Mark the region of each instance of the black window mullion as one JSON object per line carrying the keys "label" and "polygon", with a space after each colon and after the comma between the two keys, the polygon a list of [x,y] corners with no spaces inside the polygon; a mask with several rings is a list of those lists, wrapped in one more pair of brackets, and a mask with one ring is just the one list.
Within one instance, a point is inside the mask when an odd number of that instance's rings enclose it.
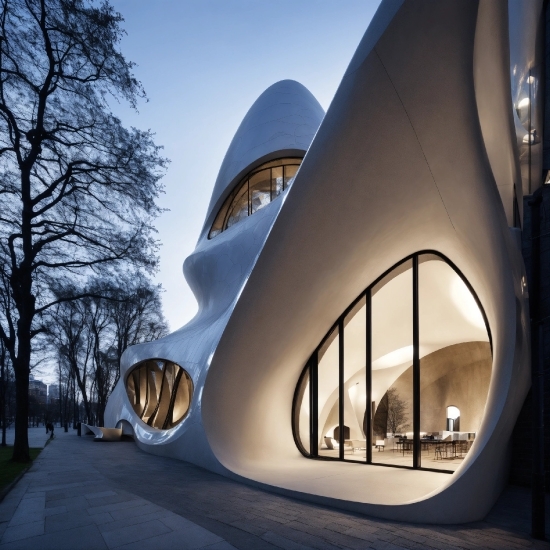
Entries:
{"label": "black window mullion", "polygon": [[420,421],[420,371],[419,348],[419,305],[418,254],[413,257],[413,348],[413,468],[421,468],[421,463]]}
{"label": "black window mullion", "polygon": [[247,193],[248,211],[248,215],[250,216],[252,212],[251,211],[251,206],[250,187],[250,181],[248,178],[247,183]]}
{"label": "black window mullion", "polygon": [[318,358],[317,351],[315,351],[310,360],[310,453],[312,457],[318,457]]}
{"label": "black window mullion", "polygon": [[371,465],[372,461],[372,424],[373,420],[372,401],[372,339],[371,290],[369,289],[366,294],[366,353],[366,408],[365,412],[366,420],[366,434],[366,462]]}
{"label": "black window mullion", "polygon": [[343,316],[339,322],[339,400],[339,456],[340,460],[344,460],[344,341]]}

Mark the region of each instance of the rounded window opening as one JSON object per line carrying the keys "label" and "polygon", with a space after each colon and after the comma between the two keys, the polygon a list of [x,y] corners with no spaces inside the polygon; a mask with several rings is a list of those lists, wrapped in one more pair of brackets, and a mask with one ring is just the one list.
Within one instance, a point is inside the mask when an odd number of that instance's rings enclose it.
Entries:
{"label": "rounded window opening", "polygon": [[302,158],[283,158],[263,164],[245,176],[233,190],[225,201],[216,217],[209,234],[210,239],[263,208],[289,188],[292,184],[302,161]]}
{"label": "rounded window opening", "polygon": [[151,427],[161,430],[166,430],[175,426],[183,420],[188,412],[192,396],[193,387],[191,378],[185,370],[173,362],[162,360],[149,360],[139,364],[126,376],[126,388],[127,394],[134,411],[144,423]]}
{"label": "rounded window opening", "polygon": [[447,431],[460,431],[460,411],[457,407],[453,406],[447,406]]}
{"label": "rounded window opening", "polygon": [[302,373],[294,396],[293,431],[297,447],[306,457],[454,472],[470,450],[482,421],[492,372],[492,356],[490,335],[483,310],[467,281],[447,259],[435,252],[415,254],[399,263],[368,287],[338,319],[312,355]]}

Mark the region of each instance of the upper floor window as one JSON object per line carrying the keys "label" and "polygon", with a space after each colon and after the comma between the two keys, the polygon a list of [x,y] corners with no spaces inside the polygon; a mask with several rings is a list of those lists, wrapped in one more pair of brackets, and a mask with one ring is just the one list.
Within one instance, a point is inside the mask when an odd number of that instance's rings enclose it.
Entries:
{"label": "upper floor window", "polygon": [[292,184],[302,160],[301,158],[283,158],[263,164],[245,176],[227,198],[217,215],[209,234],[209,238],[213,238],[218,234],[261,209],[285,191]]}

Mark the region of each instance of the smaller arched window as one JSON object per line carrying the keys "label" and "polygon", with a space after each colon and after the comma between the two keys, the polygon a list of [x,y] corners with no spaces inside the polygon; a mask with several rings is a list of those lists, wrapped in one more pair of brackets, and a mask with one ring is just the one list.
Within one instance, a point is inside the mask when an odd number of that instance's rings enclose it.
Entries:
{"label": "smaller arched window", "polygon": [[302,160],[301,158],[283,158],[263,164],[245,176],[233,190],[226,200],[218,213],[209,233],[210,239],[247,217],[253,214],[264,207],[284,192],[292,184]]}
{"label": "smaller arched window", "polygon": [[148,360],[135,366],[126,377],[126,389],[128,397],[134,411],[142,421],[151,427],[161,430],[170,429],[182,421],[188,413],[192,397],[193,385],[190,377],[186,371],[178,365],[169,361],[161,360]]}

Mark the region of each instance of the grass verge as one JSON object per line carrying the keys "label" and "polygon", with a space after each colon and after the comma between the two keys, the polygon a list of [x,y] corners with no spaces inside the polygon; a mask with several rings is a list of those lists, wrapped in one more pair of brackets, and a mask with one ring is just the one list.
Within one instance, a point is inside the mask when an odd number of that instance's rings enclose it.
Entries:
{"label": "grass verge", "polygon": [[[20,463],[12,462],[11,459],[13,452],[13,446],[0,447],[0,493],[24,470],[29,467],[32,463]],[[34,460],[38,456],[42,449],[40,448],[31,448],[30,451],[31,460]]]}

